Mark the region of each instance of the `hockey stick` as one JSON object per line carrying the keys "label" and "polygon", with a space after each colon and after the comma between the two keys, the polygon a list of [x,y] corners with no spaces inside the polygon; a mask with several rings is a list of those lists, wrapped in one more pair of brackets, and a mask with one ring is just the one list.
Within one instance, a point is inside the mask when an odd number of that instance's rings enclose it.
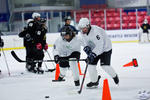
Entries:
{"label": "hockey stick", "polygon": [[2,49],[2,53],[3,53],[6,65],[7,66],[8,74],[10,77],[10,72],[7,60],[4,52],[3,48],[0,49]]}
{"label": "hockey stick", "polygon": [[1,47],[0,49],[0,57],[1,55]]}
{"label": "hockey stick", "polygon": [[44,61],[45,66],[47,70],[44,72],[51,72],[55,71],[55,67],[54,69],[50,69],[48,68],[46,63]]}
{"label": "hockey stick", "polygon": [[86,67],[84,73],[84,74],[80,88],[80,90],[78,91],[79,95],[82,91],[84,82],[85,79],[88,66],[88,62],[87,61]]}
{"label": "hockey stick", "polygon": [[[17,61],[21,63],[26,62],[28,61],[24,60],[21,60],[16,54],[12,49],[11,54]],[[54,62],[56,60],[34,60],[34,62]],[[70,61],[78,61],[76,59],[70,59],[72,60],[67,60]],[[80,59],[79,61],[85,61],[87,59]]]}
{"label": "hockey stick", "polygon": [[44,64],[47,70],[45,70],[45,72],[49,72],[48,69],[48,68],[45,62],[44,63]]}
{"label": "hockey stick", "polygon": [[45,72],[52,72],[56,69],[49,69],[47,66],[46,62],[44,62],[45,68],[46,68]]}
{"label": "hockey stick", "polygon": [[[48,71],[52,72],[56,70],[54,63],[52,63],[54,68],[55,69],[48,69]],[[51,61],[51,57],[48,51],[46,51],[50,59]]]}

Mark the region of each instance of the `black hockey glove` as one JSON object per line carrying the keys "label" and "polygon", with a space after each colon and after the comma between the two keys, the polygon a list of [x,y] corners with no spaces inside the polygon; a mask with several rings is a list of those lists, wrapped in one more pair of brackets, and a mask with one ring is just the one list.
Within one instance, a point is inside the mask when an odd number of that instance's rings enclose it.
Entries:
{"label": "black hockey glove", "polygon": [[76,58],[78,62],[80,58],[80,53],[81,52],[76,51],[72,52],[72,54],[68,57],[71,58]]}
{"label": "black hockey glove", "polygon": [[89,46],[85,46],[87,47],[83,47],[85,48],[83,49],[86,54],[89,55],[92,51],[90,47]]}
{"label": "black hockey glove", "polygon": [[25,38],[27,41],[31,41],[32,39],[30,35],[31,34],[27,34],[26,33]]}
{"label": "black hockey glove", "polygon": [[2,40],[0,43],[0,47],[3,47],[4,46],[4,42]]}
{"label": "black hockey glove", "polygon": [[60,58],[57,54],[56,56],[54,56],[55,63],[57,64],[59,62]]}
{"label": "black hockey glove", "polygon": [[91,52],[90,52],[86,60],[88,61],[86,62],[93,63],[94,59],[97,57],[95,53]]}

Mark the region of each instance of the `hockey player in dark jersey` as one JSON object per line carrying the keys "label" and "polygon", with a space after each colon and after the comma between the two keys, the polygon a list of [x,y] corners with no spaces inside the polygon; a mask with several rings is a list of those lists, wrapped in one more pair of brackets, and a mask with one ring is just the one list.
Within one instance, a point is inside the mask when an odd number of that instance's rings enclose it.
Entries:
{"label": "hockey player in dark jersey", "polygon": [[145,19],[141,27],[143,31],[143,33],[149,33],[148,30],[149,28],[150,30],[150,26],[147,20],[148,19]]}
{"label": "hockey player in dark jersey", "polygon": [[[40,25],[41,26],[37,27],[36,33],[35,33],[33,38],[34,42],[34,44],[36,47],[34,52],[35,54],[34,59],[37,60],[43,60],[44,56],[44,51],[42,50],[45,50],[45,52],[48,48],[48,44],[46,42],[46,38],[47,28],[45,22],[47,21],[45,19],[41,19]],[[39,62],[37,67],[37,71],[38,73],[42,73],[45,72],[41,69],[42,65],[42,62]]]}
{"label": "hockey player in dark jersey", "polygon": [[141,43],[145,42],[149,42],[150,38],[149,40],[149,32],[150,26],[147,20],[148,19],[145,19],[140,29],[139,30],[139,38],[140,42],[143,42]]}
{"label": "hockey player in dark jersey", "polygon": [[78,31],[74,26],[70,25],[71,21],[71,17],[70,16],[66,16],[68,17],[65,17],[65,24],[59,31],[60,33],[65,26],[70,26],[68,27],[72,28],[73,31],[77,34],[78,34]]}
{"label": "hockey player in dark jersey", "polygon": [[[3,39],[1,38],[1,35],[0,35],[0,50],[4,45]],[[1,70],[0,70],[0,74],[1,74]],[[1,54],[0,55],[1,56]],[[1,34],[1,33],[0,33]]]}
{"label": "hockey player in dark jersey", "polygon": [[0,48],[4,46],[4,43],[2,37],[1,39],[1,34],[0,37]]}
{"label": "hockey player in dark jersey", "polygon": [[[26,62],[27,60],[26,65],[27,70],[33,72],[37,72],[34,70],[35,69],[31,67],[32,65],[32,63],[31,62],[33,58],[32,53],[33,52],[32,47],[34,46],[33,41],[33,37],[32,39],[33,35],[32,33],[28,28],[28,23],[31,21],[33,21],[33,19],[28,19],[27,22],[27,27],[24,27],[23,32],[22,30],[19,34],[19,37],[23,38],[24,44],[24,46],[26,50]],[[30,69],[29,67],[30,66]]]}
{"label": "hockey player in dark jersey", "polygon": [[39,62],[37,67],[36,68],[36,63],[34,63],[34,60],[42,60],[44,58],[44,54],[43,49],[46,50],[48,49],[48,46],[46,42],[46,35],[47,29],[45,25],[46,20],[40,18],[40,14],[38,13],[33,13],[32,16],[33,20],[30,20],[28,23],[27,27],[25,27],[23,31],[20,34],[19,32],[19,37],[23,37],[24,39],[24,45],[26,49],[26,61],[27,59],[26,69],[30,72],[35,72],[33,73],[39,72],[37,73],[41,73],[45,72],[41,69],[42,63],[43,62]]}

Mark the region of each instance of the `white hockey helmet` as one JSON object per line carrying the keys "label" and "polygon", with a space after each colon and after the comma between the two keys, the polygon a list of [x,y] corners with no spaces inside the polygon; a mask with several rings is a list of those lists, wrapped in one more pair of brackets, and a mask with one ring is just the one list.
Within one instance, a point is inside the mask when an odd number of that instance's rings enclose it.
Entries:
{"label": "white hockey helmet", "polygon": [[89,22],[88,18],[81,18],[78,25],[79,29],[81,29],[89,26],[90,23]]}
{"label": "white hockey helmet", "polygon": [[32,18],[34,19],[41,16],[39,13],[35,12],[32,14]]}
{"label": "white hockey helmet", "polygon": [[148,23],[148,20],[145,18],[143,23],[146,24]]}

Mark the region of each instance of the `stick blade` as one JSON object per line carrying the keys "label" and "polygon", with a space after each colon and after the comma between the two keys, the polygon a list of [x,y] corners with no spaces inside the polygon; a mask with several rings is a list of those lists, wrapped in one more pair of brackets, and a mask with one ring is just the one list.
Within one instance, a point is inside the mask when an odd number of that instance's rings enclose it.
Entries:
{"label": "stick blade", "polygon": [[78,94],[81,94],[81,91],[78,91]]}
{"label": "stick blade", "polygon": [[25,62],[23,61],[19,58],[18,57],[14,51],[11,51],[11,55],[19,62]]}

